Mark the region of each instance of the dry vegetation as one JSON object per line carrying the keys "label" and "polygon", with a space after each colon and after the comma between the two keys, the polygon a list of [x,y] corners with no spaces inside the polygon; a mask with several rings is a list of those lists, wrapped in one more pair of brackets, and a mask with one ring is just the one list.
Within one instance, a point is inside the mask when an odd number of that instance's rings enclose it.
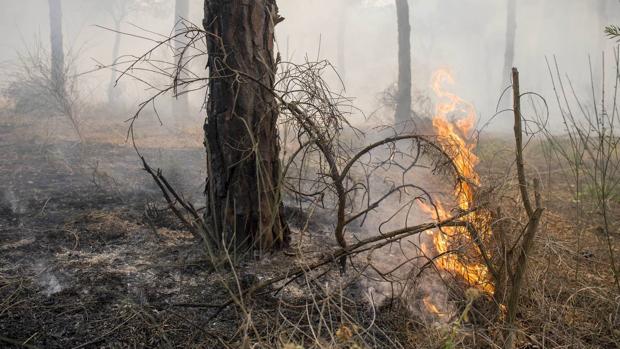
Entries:
{"label": "dry vegetation", "polygon": [[[503,348],[511,339],[518,348],[612,348],[620,346],[620,292],[617,282],[619,196],[617,186],[601,188],[601,183],[619,182],[617,132],[597,125],[598,120],[610,127],[618,117],[614,100],[611,112],[594,113],[587,138],[576,123],[568,136],[516,131],[517,143],[488,134],[478,141],[479,165],[473,160],[467,132],[456,126],[452,136],[404,134],[385,128],[377,135],[356,130],[346,123],[351,100],[331,91],[323,77],[332,69],[329,62],[281,63],[275,94],[281,114],[286,217],[293,231],[290,247],[270,254],[239,258],[226,249],[215,254],[209,247],[201,200],[182,195],[201,190],[204,174],[204,149],[191,141],[176,143],[177,138],[196,140],[200,135],[179,130],[167,138],[156,126],[138,127],[145,113],[135,113],[131,133],[142,160],[115,136],[80,128],[84,143],[43,136],[48,130],[38,117],[5,107],[0,124],[0,243],[0,341],[4,347],[51,347],[358,348]],[[204,85],[206,78],[158,66],[145,55],[126,63],[130,69],[166,72],[173,83],[162,87],[140,107],[141,111],[156,99]],[[570,143],[579,154],[606,154],[606,180],[595,170],[603,156],[580,157],[579,167],[557,152]],[[187,23],[183,34],[191,38],[183,54],[204,55],[199,46],[205,33]],[[541,121],[528,119],[516,103],[510,112],[516,123]],[[158,169],[150,167],[166,158],[175,158],[174,165]],[[239,80],[263,89],[252,78],[236,71]],[[98,115],[82,115],[83,124],[97,125]],[[172,46],[175,37],[156,43],[155,48]],[[575,184],[575,168],[583,169],[584,180]],[[525,96],[514,84],[515,102]],[[448,242],[445,252],[437,242],[438,238]]]}
{"label": "dry vegetation", "polygon": [[[138,169],[139,165],[128,148],[96,143],[92,145],[100,159],[117,170],[101,169],[121,183],[107,181],[95,186],[92,169],[66,153],[65,147],[79,153],[77,147],[54,141],[43,143],[39,136],[30,138],[31,147],[21,144],[33,124],[24,127],[25,117],[17,124],[3,123],[3,186],[1,299],[2,333],[11,334],[10,339],[40,347],[70,347],[82,344],[116,346],[182,346],[225,347],[217,338],[236,348],[246,339],[283,347],[355,347],[443,347],[451,342],[457,347],[493,347],[502,332],[501,319],[488,323],[479,317],[480,309],[475,302],[471,315],[459,320],[458,313],[440,322],[398,300],[373,305],[362,281],[354,275],[341,279],[337,272],[316,279],[308,273],[288,286],[286,292],[257,294],[243,300],[247,309],[228,308],[217,319],[210,319],[216,308],[230,296],[224,285],[235,291],[239,286],[230,271],[215,272],[194,241],[168,212],[153,209],[158,194],[143,188],[148,179],[136,172],[133,182],[120,173],[128,168]],[[519,342],[541,347],[616,347],[618,340],[619,299],[609,269],[609,257],[599,225],[592,220],[592,208],[584,209],[583,217],[575,217],[576,207],[567,177],[542,171],[549,163],[536,143],[527,148],[526,159],[541,171],[546,210],[533,251],[518,314]],[[250,284],[279,274],[293,263],[305,266],[325,257],[330,248],[337,249],[328,225],[329,215],[318,208],[301,216],[299,210],[291,210],[291,221],[298,222],[291,249],[237,269],[238,278]],[[481,141],[481,171],[484,183],[493,183],[511,163],[509,145],[498,139],[486,138]],[[451,298],[456,305],[467,299],[457,285]],[[501,206],[508,212],[516,208],[507,198]],[[201,148],[193,149],[193,157],[200,160]],[[518,190],[513,182],[505,192]],[[558,169],[556,161],[549,168]],[[502,153],[505,161],[497,161]]]}

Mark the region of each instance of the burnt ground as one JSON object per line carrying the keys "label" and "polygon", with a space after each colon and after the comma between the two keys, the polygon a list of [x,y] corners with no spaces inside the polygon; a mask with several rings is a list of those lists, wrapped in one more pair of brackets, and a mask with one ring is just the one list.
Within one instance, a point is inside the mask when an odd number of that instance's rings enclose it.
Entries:
{"label": "burnt ground", "polygon": [[[99,140],[84,144],[34,135],[27,124],[0,123],[0,347],[74,348],[175,347],[219,348],[240,346],[238,339],[243,337],[239,309],[231,307],[212,320],[218,305],[230,298],[225,286],[236,287],[232,272],[214,272],[199,244],[164,208],[160,193],[144,171],[134,150],[130,146]],[[545,347],[566,347],[567,342],[577,348],[617,347],[620,342],[618,297],[610,277],[605,241],[592,220],[583,227],[582,238],[578,239],[574,202],[565,188],[566,183],[551,173],[545,180],[545,194],[548,211],[538,238],[518,321],[525,334],[523,342],[541,344]],[[201,202],[204,155],[201,147],[182,148],[143,148],[143,152],[153,167],[162,167],[166,176],[176,188],[199,206]],[[239,268],[240,279],[255,282],[290,267],[295,261],[294,249],[266,257],[251,268],[246,265]],[[275,332],[284,310],[271,297],[265,295],[245,301],[254,309],[254,318],[260,331]],[[388,337],[406,336],[402,342],[410,341],[411,347],[422,347],[436,336],[435,331],[417,327],[405,334],[411,316],[405,315],[384,320],[395,330]],[[319,255],[330,249],[334,239],[323,231],[320,220],[313,217],[308,251]],[[292,294],[287,301],[291,304],[291,319],[305,314],[297,309]],[[544,160],[535,157],[531,160],[544,170]],[[619,233],[614,233],[613,242],[617,247]]]}
{"label": "burnt ground", "polygon": [[[160,205],[158,192],[140,166],[137,156],[130,147],[106,144],[89,144],[82,146],[73,142],[45,141],[37,137],[19,138],[19,125],[0,125],[0,347],[25,346],[52,348],[93,347],[173,347],[187,343],[210,348],[213,338],[198,325],[210,315],[203,309],[182,309],[184,315],[179,315],[175,309],[162,310],[166,305],[178,302],[216,302],[218,292],[208,286],[214,284],[211,273],[198,244]],[[199,166],[202,154],[200,149],[146,150],[148,156],[155,159],[168,156],[181,163]]]}
{"label": "burnt ground", "polygon": [[[218,309],[214,306],[229,300],[230,294],[224,286],[236,286],[234,275],[227,270],[215,272],[200,244],[165,207],[158,189],[145,171],[132,147],[102,142],[84,144],[34,135],[27,124],[0,123],[0,347],[72,348],[177,347],[219,348],[239,337],[238,314],[230,306],[214,320],[207,322]],[[153,167],[161,167],[173,186],[200,207],[202,198],[204,153],[202,147],[146,149],[140,149]],[[241,264],[238,273],[241,280],[248,275],[251,284],[291,265],[294,253],[280,252],[248,267]],[[295,209],[288,209],[289,221],[294,225],[303,221]],[[332,243],[327,234],[316,233],[312,239],[324,239],[322,246]],[[262,297],[258,302],[273,308],[270,297]],[[314,222],[310,228],[319,230]],[[269,324],[270,316],[263,319]]]}

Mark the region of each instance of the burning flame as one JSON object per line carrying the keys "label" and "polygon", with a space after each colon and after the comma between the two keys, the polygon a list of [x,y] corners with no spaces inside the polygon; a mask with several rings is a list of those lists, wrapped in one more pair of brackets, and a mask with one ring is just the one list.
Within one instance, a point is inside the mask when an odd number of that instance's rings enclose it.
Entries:
{"label": "burning flame", "polygon": [[422,299],[422,303],[426,309],[427,313],[432,315],[441,320],[448,320],[450,317],[450,312],[445,310],[440,309],[443,308],[437,304],[445,304],[445,302],[438,302],[434,301],[433,297],[427,296]]}
{"label": "burning flame", "polygon": [[[474,153],[475,143],[468,140],[476,119],[476,114],[473,105],[454,94],[443,89],[444,85],[453,85],[455,80],[447,69],[439,69],[432,76],[432,88],[439,101],[436,106],[433,124],[439,144],[445,153],[450,156],[460,178],[459,182],[453,193],[456,204],[462,210],[470,209],[474,200],[475,187],[479,186],[480,180],[475,168],[479,160]],[[471,285],[489,294],[493,294],[494,290],[487,267],[479,262],[480,258],[475,258],[476,261],[465,261],[455,254],[447,253],[452,249],[459,246],[475,246],[466,228],[460,227],[446,227],[434,233],[433,238],[434,246],[439,256],[437,264],[440,268],[459,276]],[[467,217],[471,222],[475,222],[483,241],[490,233],[489,215],[483,212],[474,212]],[[422,209],[437,220],[443,220],[449,218],[449,214],[442,203],[436,200],[435,207],[422,203]],[[449,117],[459,117],[452,122]]]}

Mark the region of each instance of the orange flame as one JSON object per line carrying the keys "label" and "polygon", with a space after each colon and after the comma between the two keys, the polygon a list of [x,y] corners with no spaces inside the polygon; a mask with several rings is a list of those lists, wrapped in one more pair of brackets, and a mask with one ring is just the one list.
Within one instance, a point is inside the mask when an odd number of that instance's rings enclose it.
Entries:
{"label": "orange flame", "polygon": [[[480,179],[475,169],[479,159],[474,153],[475,144],[467,139],[470,135],[476,119],[476,114],[473,105],[454,94],[443,89],[446,84],[454,85],[454,79],[448,70],[440,69],[433,74],[432,81],[432,88],[439,100],[436,106],[433,124],[440,145],[443,150],[452,160],[460,178],[458,186],[454,190],[454,199],[461,210],[470,210],[474,197],[475,187],[480,184]],[[473,246],[473,242],[466,228],[458,227],[447,227],[434,233],[433,240],[435,249],[440,257],[437,261],[437,265],[442,269],[458,275],[467,282],[487,293],[492,294],[494,290],[487,267],[479,262],[464,261],[456,255],[448,253],[453,246],[460,245]],[[437,220],[444,220],[450,216],[441,202],[436,201],[434,207],[422,203],[422,209]],[[488,214],[475,212],[467,217],[473,222],[483,222],[482,240],[490,234]],[[454,121],[448,120],[449,116],[459,118]]]}
{"label": "orange flame", "polygon": [[446,317],[446,313],[439,309],[439,307],[432,301],[431,297],[426,296],[422,301],[426,309],[429,313],[434,315],[440,318],[444,318]]}

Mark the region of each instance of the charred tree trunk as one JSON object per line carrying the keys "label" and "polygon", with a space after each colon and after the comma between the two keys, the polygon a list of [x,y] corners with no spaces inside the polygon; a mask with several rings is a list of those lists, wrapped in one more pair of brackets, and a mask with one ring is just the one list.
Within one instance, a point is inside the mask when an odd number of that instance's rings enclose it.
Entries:
{"label": "charred tree trunk", "polygon": [[65,83],[65,77],[64,70],[65,66],[64,59],[63,38],[62,27],[62,13],[61,0],[49,0],[50,35],[51,43],[51,58],[50,77],[53,87],[59,94],[64,95]]}
{"label": "charred tree trunk", "polygon": [[399,48],[398,59],[399,63],[398,86],[396,105],[395,124],[401,125],[412,122],[412,99],[411,95],[412,87],[411,58],[411,28],[409,18],[409,6],[407,0],[396,0],[396,5],[398,32],[398,44]]}
{"label": "charred tree trunk", "polygon": [[[184,26],[182,21],[187,20],[189,13],[189,0],[175,0],[175,12],[174,33],[175,35],[182,31]],[[177,37],[174,43],[175,45],[176,61],[177,68],[179,72],[177,79],[182,81],[187,77],[184,73],[186,61],[183,57],[182,54],[187,43],[186,37],[182,35]],[[176,97],[177,101],[173,105],[173,120],[176,120],[181,117],[187,116],[189,112],[189,105],[188,94],[183,93],[183,89],[181,85],[181,90],[175,90]]]}
{"label": "charred tree trunk", "polygon": [[503,90],[510,84],[512,72],[512,69],[514,65],[515,43],[516,29],[517,26],[516,21],[516,0],[508,0],[507,5],[507,19],[505,47],[505,51],[504,64],[502,76],[502,83],[501,90]]}
{"label": "charred tree trunk", "polygon": [[205,143],[207,150],[208,177],[206,186],[207,204],[205,220],[213,240],[221,242],[219,248],[230,247],[239,250],[255,249],[266,251],[280,247],[288,243],[289,231],[282,215],[281,178],[279,156],[279,138],[277,126],[278,106],[273,94],[276,66],[274,55],[274,26],[280,19],[275,0],[205,0],[205,15],[203,23],[207,34],[209,81],[209,96],[207,104],[207,119],[205,125]]}

